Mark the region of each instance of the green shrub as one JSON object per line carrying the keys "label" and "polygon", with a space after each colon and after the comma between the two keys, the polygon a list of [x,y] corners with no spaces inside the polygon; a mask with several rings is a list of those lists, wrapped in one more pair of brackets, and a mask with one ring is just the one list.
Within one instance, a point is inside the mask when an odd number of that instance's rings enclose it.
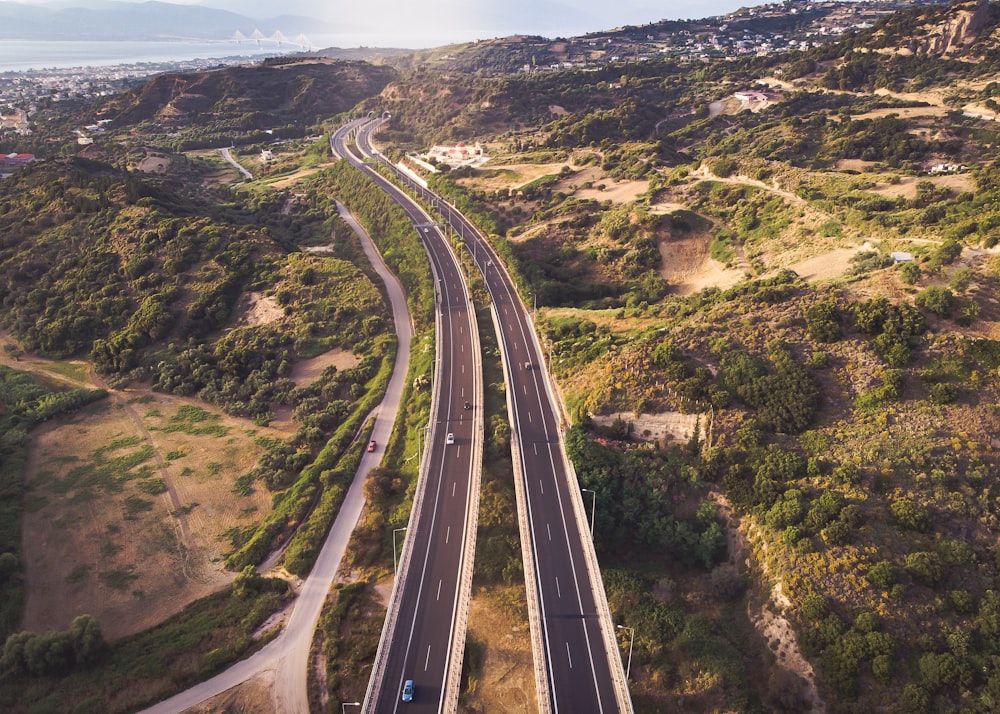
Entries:
{"label": "green shrub", "polygon": [[926,506],[911,499],[898,499],[890,505],[890,510],[897,524],[904,529],[922,532],[927,530],[930,523],[928,511]]}
{"label": "green shrub", "polygon": [[842,334],[840,312],[836,305],[830,302],[822,302],[811,305],[806,311],[806,325],[810,336],[814,339],[821,342],[833,342],[839,339]]}
{"label": "green shrub", "polygon": [[950,289],[938,286],[929,286],[922,291],[915,297],[914,301],[917,306],[921,308],[929,311],[943,318],[949,318],[955,306],[955,299],[954,295]]}
{"label": "green shrub", "polygon": [[895,568],[887,561],[880,561],[869,568],[866,577],[872,585],[881,590],[886,591],[890,589],[896,582],[896,575]]}
{"label": "green shrub", "polygon": [[907,555],[905,559],[905,569],[916,581],[929,587],[936,587],[941,581],[944,575],[944,569],[940,558],[935,552],[919,551]]}
{"label": "green shrub", "polygon": [[902,282],[908,285],[914,285],[921,279],[921,270],[914,262],[905,262],[901,264],[900,273],[900,278]]}

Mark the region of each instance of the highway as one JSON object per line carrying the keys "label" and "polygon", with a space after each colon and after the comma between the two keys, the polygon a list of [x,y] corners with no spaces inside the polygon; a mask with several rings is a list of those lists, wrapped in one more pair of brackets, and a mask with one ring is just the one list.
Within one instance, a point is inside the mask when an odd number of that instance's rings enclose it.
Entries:
{"label": "highway", "polygon": [[[455,711],[461,670],[477,520],[482,450],[482,377],[476,319],[459,265],[442,235],[416,203],[373,170],[346,145],[357,124],[353,122],[331,138],[334,152],[368,174],[403,207],[418,228],[431,261],[438,292],[436,391],[421,472],[395,587],[368,694],[362,707],[367,713]],[[413,679],[415,688],[413,702],[402,703],[401,693],[405,680]],[[361,128],[362,135],[373,123]]]}
{"label": "highway", "polygon": [[[508,403],[514,444],[515,468],[525,500],[522,516],[522,549],[525,559],[529,604],[534,601],[532,626],[540,693],[539,710],[572,714],[633,711],[590,535],[578,481],[565,456],[560,420],[542,354],[528,311],[496,254],[474,226],[447,202],[392,168],[423,199],[436,205],[444,218],[462,237],[485,279],[493,301],[508,384]],[[380,123],[365,126],[358,139],[364,153],[373,154],[367,137]]]}

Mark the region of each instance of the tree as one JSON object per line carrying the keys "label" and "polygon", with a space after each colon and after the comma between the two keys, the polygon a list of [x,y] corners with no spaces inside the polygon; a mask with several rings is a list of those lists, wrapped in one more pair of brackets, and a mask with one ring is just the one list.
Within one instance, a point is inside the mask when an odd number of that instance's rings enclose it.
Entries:
{"label": "tree", "polygon": [[16,554],[9,552],[0,553],[0,583],[4,582],[18,570],[19,564],[18,558]]}
{"label": "tree", "polygon": [[25,664],[32,674],[39,675],[59,674],[70,668],[74,661],[73,639],[68,631],[51,631],[28,640],[25,644],[24,649]]}
{"label": "tree", "polygon": [[4,673],[16,676],[27,673],[26,647],[36,636],[33,632],[18,632],[10,635],[5,642],[2,657],[0,657],[0,669]]}
{"label": "tree", "polygon": [[902,282],[908,285],[914,285],[920,280],[921,274],[920,268],[914,262],[906,262],[901,264],[900,274],[900,278]]}
{"label": "tree", "polygon": [[745,587],[745,582],[734,565],[727,563],[722,563],[714,568],[710,574],[710,583],[712,591],[719,599],[726,601],[734,599],[742,593]]}
{"label": "tree", "polygon": [[73,619],[70,628],[70,633],[77,664],[88,665],[97,661],[103,654],[106,648],[106,644],[98,621],[87,613]]}
{"label": "tree", "polygon": [[944,570],[939,556],[933,552],[919,551],[907,555],[905,559],[905,567],[908,573],[917,581],[930,587],[935,587],[941,580],[944,574]]}

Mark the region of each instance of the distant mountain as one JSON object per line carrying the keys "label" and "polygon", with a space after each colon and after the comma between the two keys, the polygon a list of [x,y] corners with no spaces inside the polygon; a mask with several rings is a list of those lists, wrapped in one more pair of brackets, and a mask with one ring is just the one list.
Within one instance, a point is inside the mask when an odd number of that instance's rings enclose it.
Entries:
{"label": "distant mountain", "polygon": [[303,33],[323,34],[332,31],[332,26],[313,17],[290,15],[268,18],[254,18],[228,11],[195,5],[181,5],[154,1],[137,3],[108,0],[93,2],[77,2],[66,1],[38,6],[0,0],[0,39],[43,40],[219,40],[231,38],[237,30],[248,36],[256,29],[268,37],[278,30],[290,38]]}
{"label": "distant mountain", "polygon": [[[576,33],[603,27],[605,20],[567,0],[437,0],[433,3],[416,2],[393,9],[392,25],[418,32],[418,28],[469,31],[468,41],[506,34],[535,33],[553,34]],[[285,12],[322,18],[342,28],[370,27],[372,23],[372,7],[364,3],[331,3],[327,0],[283,0],[281,7]],[[274,6],[273,0],[202,0],[203,5],[256,16],[267,16]]]}

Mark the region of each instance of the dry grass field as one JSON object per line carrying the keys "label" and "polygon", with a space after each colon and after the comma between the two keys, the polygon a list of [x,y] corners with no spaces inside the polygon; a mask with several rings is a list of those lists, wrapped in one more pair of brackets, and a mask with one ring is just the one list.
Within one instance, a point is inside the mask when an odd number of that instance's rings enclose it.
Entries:
{"label": "dry grass field", "polygon": [[503,601],[507,593],[474,593],[470,607],[468,642],[485,644],[480,665],[480,678],[475,683],[475,691],[463,693],[460,711],[505,714],[533,714],[538,711],[528,622]]}
{"label": "dry grass field", "polygon": [[[23,553],[26,575],[26,601],[22,629],[38,632],[65,628],[75,616],[86,612],[97,618],[106,637],[113,639],[147,629],[197,599],[226,586],[236,575],[224,569],[222,559],[232,544],[222,533],[258,524],[271,509],[271,495],[261,490],[244,497],[233,492],[234,480],[251,468],[264,450],[260,439],[287,437],[289,428],[261,428],[193,399],[155,393],[141,389],[109,390],[109,398],[90,405],[72,416],[47,423],[33,433],[25,479],[28,487],[23,525]],[[44,379],[92,388],[105,386],[89,372],[86,362],[57,362],[25,355],[15,359],[0,348],[0,362]],[[11,342],[6,335],[0,335],[0,345]]]}
{"label": "dry grass field", "polygon": [[223,569],[223,555],[232,547],[224,532],[257,524],[271,509],[270,495],[260,490],[243,497],[232,490],[236,478],[251,468],[263,449],[255,438],[278,436],[273,430],[258,428],[176,397],[128,392],[115,394],[65,420],[54,421],[36,433],[30,449],[27,479],[29,490],[23,528],[27,591],[23,628],[37,632],[63,628],[78,614],[89,613],[99,620],[107,637],[113,639],[146,629],[195,600],[228,584],[235,575]]}

